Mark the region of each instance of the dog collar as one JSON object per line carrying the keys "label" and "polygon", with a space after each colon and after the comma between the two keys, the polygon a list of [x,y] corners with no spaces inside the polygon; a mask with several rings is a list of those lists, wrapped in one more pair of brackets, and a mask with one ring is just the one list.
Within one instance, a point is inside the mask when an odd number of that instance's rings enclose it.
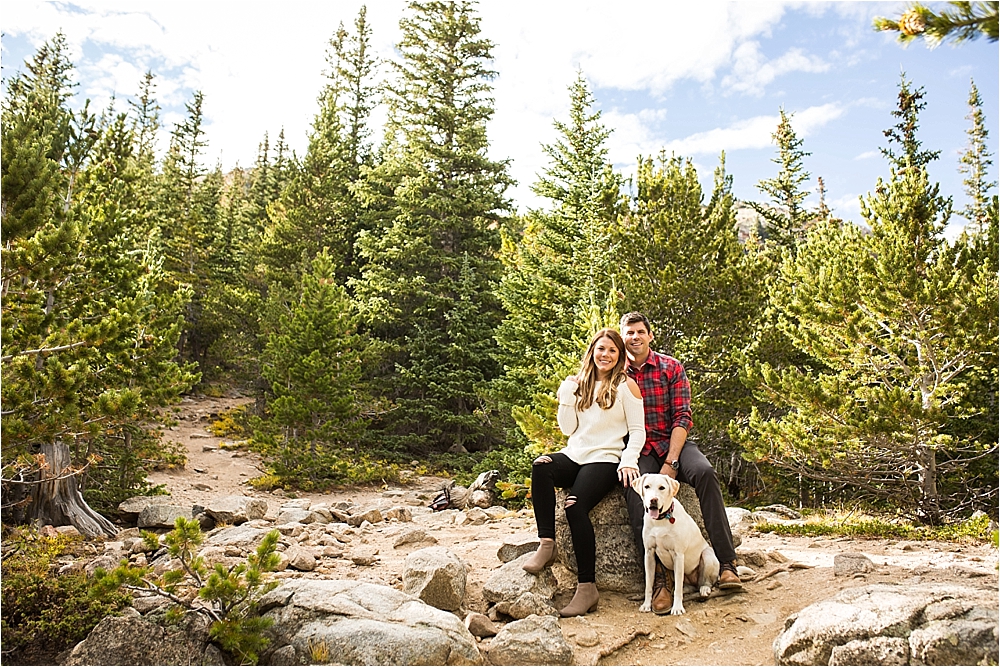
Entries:
{"label": "dog collar", "polygon": [[669,508],[665,511],[660,513],[656,520],[668,519],[671,524],[675,523],[675,519],[673,516],[674,503],[672,502]]}

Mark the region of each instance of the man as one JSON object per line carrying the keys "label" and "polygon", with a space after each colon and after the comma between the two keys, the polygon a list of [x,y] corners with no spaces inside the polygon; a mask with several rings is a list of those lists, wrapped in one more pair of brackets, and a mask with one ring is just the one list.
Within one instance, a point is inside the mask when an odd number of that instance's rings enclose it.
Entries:
{"label": "man", "polygon": [[[629,363],[627,373],[638,385],[643,396],[646,431],[646,441],[638,462],[640,474],[660,473],[688,484],[695,489],[710,541],[721,565],[719,587],[723,589],[743,588],[735,567],[736,554],[719,483],[714,469],[695,444],[686,442],[687,435],[693,425],[690,404],[690,386],[683,367],[677,359],[652,351],[650,346],[654,338],[646,315],[632,311],[621,318],[620,327]],[[644,552],[642,536],[644,509],[640,496],[629,487],[625,493],[630,520],[639,554]],[[652,604],[653,611],[660,614],[668,613],[673,603],[662,566],[657,562],[657,573]]]}

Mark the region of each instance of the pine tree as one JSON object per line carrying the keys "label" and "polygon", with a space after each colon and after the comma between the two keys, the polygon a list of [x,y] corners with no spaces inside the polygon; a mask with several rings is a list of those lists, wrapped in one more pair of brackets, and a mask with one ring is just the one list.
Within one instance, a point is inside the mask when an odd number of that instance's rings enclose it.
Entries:
{"label": "pine tree", "polygon": [[967,218],[973,227],[973,232],[987,228],[990,202],[989,192],[996,187],[997,182],[988,180],[987,171],[992,164],[991,155],[987,148],[988,131],[985,126],[985,121],[982,109],[982,99],[973,80],[970,84],[970,93],[968,103],[971,112],[967,117],[972,125],[967,131],[969,138],[968,146],[961,159],[960,172],[967,176],[963,182],[970,203],[962,210],[963,217]]}
{"label": "pine tree", "polygon": [[[490,92],[492,43],[479,36],[479,21],[468,2],[413,2],[408,16],[401,20],[400,62],[396,67],[397,78],[388,88],[389,119],[382,163],[367,171],[358,193],[365,205],[368,229],[359,234],[358,254],[363,264],[361,277],[352,283],[362,308],[367,333],[385,344],[385,355],[372,370],[371,385],[399,407],[384,414],[377,425],[382,444],[422,452],[488,445],[494,433],[482,410],[477,388],[497,374],[491,354],[480,354],[456,388],[444,372],[455,349],[446,338],[456,303],[462,301],[463,331],[469,334],[466,344],[478,349],[488,347],[500,312],[491,286],[498,277],[499,227],[509,204],[502,194],[510,183],[505,163],[489,159],[486,125],[493,112]],[[435,391],[446,384],[452,385],[447,392]],[[474,425],[464,418],[477,414]]]}
{"label": "pine tree", "polygon": [[319,99],[320,108],[314,119],[307,151],[302,162],[288,174],[288,186],[269,210],[269,223],[264,235],[262,253],[268,272],[268,281],[280,283],[286,289],[297,279],[296,272],[301,271],[322,248],[327,247],[337,267],[338,278],[344,282],[359,275],[360,267],[354,244],[360,229],[359,204],[352,191],[363,169],[370,167],[373,159],[368,141],[368,119],[374,104],[374,79],[377,63],[371,51],[371,30],[366,17],[366,9],[362,7],[355,22],[355,33],[350,33],[341,25],[331,42],[326,56],[329,66],[328,81]]}
{"label": "pine tree", "polygon": [[[768,418],[755,413],[742,437],[748,450],[759,458],[812,479],[848,485],[860,496],[887,501],[926,522],[936,523],[988,489],[957,489],[954,483],[969,463],[987,454],[989,445],[968,436],[960,437],[952,427],[969,417],[961,405],[967,376],[991,341],[977,324],[976,289],[967,272],[956,267],[955,254],[941,235],[952,205],[927,178],[926,167],[904,155],[894,157],[889,182],[880,181],[862,206],[862,214],[872,229],[868,236],[852,225],[830,220],[815,227],[795,258],[785,258],[773,303],[779,312],[778,324],[796,347],[814,359],[819,366],[777,370],[765,363],[754,371],[760,383],[759,398],[786,408],[786,415]],[[909,97],[901,95],[899,114],[916,126],[916,113],[910,114]],[[920,143],[908,136],[910,153],[917,153]]]}
{"label": "pine tree", "polygon": [[621,209],[621,178],[613,172],[607,158],[606,140],[611,132],[600,123],[601,111],[593,109],[594,99],[583,73],[569,86],[570,104],[569,122],[553,121],[559,136],[554,143],[541,146],[550,161],[532,188],[536,194],[550,201],[550,209],[531,210],[523,219],[523,230],[505,229],[502,254],[504,273],[497,292],[507,314],[495,333],[506,374],[493,385],[505,409],[529,406],[538,394],[552,390],[564,376],[564,367],[577,365],[580,352],[574,339],[582,334],[576,329],[579,318],[594,304],[602,304],[613,285],[614,268],[619,259],[612,233]]}
{"label": "pine tree", "polygon": [[761,180],[756,187],[771,198],[770,204],[750,202],[750,206],[764,219],[766,238],[785,248],[794,249],[796,243],[813,218],[813,213],[804,207],[804,201],[810,193],[801,186],[809,181],[810,175],[804,168],[802,162],[810,153],[802,150],[803,140],[797,137],[791,123],[791,118],[782,107],[778,126],[772,138],[778,148],[778,156],[771,160],[781,167],[776,178]]}
{"label": "pine tree", "polygon": [[302,276],[296,299],[270,336],[264,352],[263,374],[270,384],[275,398],[269,404],[268,413],[255,440],[276,474],[285,482],[304,488],[319,488],[336,477],[337,471],[352,460],[347,448],[355,446],[365,426],[361,417],[357,393],[363,349],[360,337],[355,334],[356,315],[345,289],[336,283],[335,265],[325,249],[313,260],[311,270]]}
{"label": "pine tree", "polygon": [[89,422],[100,416],[100,429],[91,429],[87,444],[87,456],[98,454],[103,461],[86,475],[86,497],[110,508],[145,488],[145,462],[160,456],[159,434],[152,428],[162,420],[157,410],[170,404],[198,380],[194,365],[177,363],[177,345],[183,325],[182,312],[190,292],[169,289],[160,247],[145,234],[142,210],[149,204],[142,198],[144,174],[138,145],[124,115],[114,118],[103,130],[79,178],[79,215],[88,225],[80,279],[71,284],[79,305],[85,305],[90,319],[102,318],[115,323],[114,335],[103,336],[98,346],[99,355],[91,369],[96,377],[78,390],[76,398]]}
{"label": "pine tree", "polygon": [[[919,114],[926,106],[923,87],[911,88],[911,83],[903,72],[900,79],[897,108],[891,114],[899,120],[895,126],[882,132],[888,140],[890,145],[879,150],[887,158],[894,169],[901,170],[909,167],[920,169],[939,157],[941,151],[921,150],[922,143],[917,137]],[[897,150],[893,150],[892,144],[897,145]]]}
{"label": "pine tree", "polygon": [[204,299],[213,276],[213,252],[218,250],[218,207],[222,181],[220,169],[210,173],[200,162],[206,144],[204,133],[203,93],[196,91],[186,107],[187,115],[173,130],[167,155],[164,159],[157,202],[159,230],[165,245],[165,265],[176,284],[192,289],[192,297],[186,308],[185,327],[179,345],[182,355],[188,359],[204,363],[210,347],[219,334],[217,322],[206,316]]}
{"label": "pine tree", "polygon": [[731,176],[726,173],[724,153],[716,170],[711,196],[706,205],[695,167],[690,160],[676,156],[642,159],[636,172],[634,200],[622,230],[625,237],[621,281],[625,309],[642,311],[650,320],[656,349],[682,360],[692,384],[692,404],[697,406],[697,429],[691,435],[716,463],[718,471],[730,478],[732,491],[751,483],[740,480],[742,463],[728,433],[729,420],[750,410],[751,395],[739,381],[740,353],[752,335],[764,303],[762,264],[757,261],[758,247],[741,248],[737,234]]}
{"label": "pine tree", "polygon": [[137,158],[140,164],[152,171],[155,160],[155,147],[156,135],[160,128],[160,114],[161,108],[155,98],[155,77],[151,71],[147,71],[144,77],[135,100],[128,100],[134,114],[132,128],[135,135]]}
{"label": "pine tree", "polygon": [[142,176],[135,153],[134,138],[124,117],[90,116],[87,103],[77,115],[68,110],[71,66],[65,56],[65,43],[59,36],[38,51],[25,74],[12,81],[3,109],[3,390],[4,482],[27,475],[33,466],[25,458],[54,443],[72,447],[72,465],[87,469],[79,478],[87,499],[108,507],[145,488],[142,461],[159,456],[155,409],[170,403],[195,380],[190,369],[174,363],[184,293],[162,290],[163,275],[155,244],[140,223],[146,201],[136,193]]}
{"label": "pine tree", "polygon": [[948,3],[952,9],[936,12],[918,2],[913,3],[897,20],[877,16],[872,24],[876,30],[899,32],[898,41],[905,45],[922,34],[928,47],[933,48],[946,39],[952,39],[956,44],[985,35],[988,41],[996,42],[1000,33],[1000,23],[998,23],[999,2],[984,2],[953,1]]}

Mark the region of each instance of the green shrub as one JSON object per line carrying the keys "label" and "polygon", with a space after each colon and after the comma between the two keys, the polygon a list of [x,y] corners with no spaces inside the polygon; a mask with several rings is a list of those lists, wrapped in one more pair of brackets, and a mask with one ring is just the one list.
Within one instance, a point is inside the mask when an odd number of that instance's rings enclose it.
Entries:
{"label": "green shrub", "polygon": [[80,538],[42,536],[31,530],[16,530],[5,542],[0,587],[2,591],[2,655],[4,664],[55,664],[55,656],[81,642],[105,616],[112,615],[129,604],[129,596],[118,591],[91,595],[89,582],[83,573],[58,575],[53,571],[59,567],[58,557],[70,551],[79,544]]}
{"label": "green shrub", "polygon": [[[264,538],[256,551],[243,562],[230,568],[217,564],[210,570],[202,558],[195,555],[204,538],[197,520],[178,517],[174,529],[163,538],[170,556],[180,562],[180,567],[165,572],[159,577],[153,576],[151,568],[122,564],[110,573],[99,570],[95,577],[98,589],[104,591],[126,590],[152,592],[176,603],[168,612],[168,620],[178,619],[186,612],[201,613],[211,620],[210,637],[242,664],[256,664],[260,652],[268,643],[262,633],[274,622],[257,615],[257,604],[262,596],[277,586],[277,582],[265,580],[265,573],[274,569],[280,559],[275,551],[279,535],[278,531],[272,530]],[[150,549],[158,547],[158,537],[147,531],[143,536]]]}
{"label": "green shrub", "polygon": [[307,444],[294,440],[285,440],[282,436],[258,432],[250,444],[252,450],[260,453],[269,467],[263,476],[250,483],[262,491],[282,486],[285,490],[297,489],[303,491],[322,491],[341,484],[363,484],[397,482],[400,478],[400,468],[398,464],[358,451],[353,447],[346,447],[324,443],[313,443]]}
{"label": "green shrub", "polygon": [[253,431],[251,426],[252,406],[248,404],[235,407],[220,413],[217,419],[209,425],[208,430],[217,437],[249,438]]}

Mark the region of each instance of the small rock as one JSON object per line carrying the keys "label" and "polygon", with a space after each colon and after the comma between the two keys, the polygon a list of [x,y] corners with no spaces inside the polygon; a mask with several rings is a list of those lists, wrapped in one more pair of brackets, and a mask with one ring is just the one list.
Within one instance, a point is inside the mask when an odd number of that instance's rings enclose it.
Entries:
{"label": "small rock", "polygon": [[465,619],[465,626],[473,636],[480,638],[495,636],[498,630],[494,622],[488,616],[474,612],[470,612]]}
{"label": "small rock", "polygon": [[801,513],[782,504],[774,504],[757,508],[757,512],[771,512],[776,514],[787,520],[798,520],[803,518]]}
{"label": "small rock", "polygon": [[526,554],[535,552],[539,545],[539,541],[537,537],[532,538],[527,538],[512,542],[506,542],[498,549],[497,554],[498,559],[504,563],[510,562]]}
{"label": "small rock", "polygon": [[492,641],[488,653],[489,661],[496,665],[570,665],[573,661],[573,649],[564,636],[557,620],[550,616],[531,616],[525,619],[513,622],[504,627]]}
{"label": "small rock", "polygon": [[591,628],[582,628],[576,632],[574,639],[575,643],[580,646],[589,648],[598,645],[600,641],[598,633]]}
{"label": "small rock", "polygon": [[394,540],[394,549],[407,544],[419,543],[425,541],[435,543],[438,541],[435,537],[427,535],[423,529],[412,529],[401,534]]}
{"label": "small rock", "polygon": [[874,564],[866,555],[861,553],[849,552],[834,555],[834,572],[835,576],[852,576],[872,572],[875,570]]}
{"label": "small rock", "polygon": [[402,522],[408,522],[412,521],[412,513],[407,507],[394,507],[386,512],[386,520],[396,520]]}
{"label": "small rock", "polygon": [[687,637],[692,639],[698,636],[697,632],[688,620],[677,621],[676,627],[677,631]]}
{"label": "small rock", "polygon": [[377,560],[377,550],[368,548],[359,548],[352,553],[350,558],[353,563],[358,566],[371,566],[376,564]]}
{"label": "small rock", "polygon": [[133,599],[132,607],[141,614],[144,615],[172,604],[168,599],[156,595],[144,597],[137,597]]}
{"label": "small rock", "polygon": [[301,546],[292,546],[284,552],[288,559],[288,567],[301,571],[310,572],[316,569],[317,564],[315,555],[311,549]]}
{"label": "small rock", "polygon": [[218,447],[211,445],[205,445],[201,448],[203,452],[211,452],[218,451]]}
{"label": "small rock", "polygon": [[[373,508],[362,512],[350,515],[347,519],[346,523],[353,527],[361,527],[363,523],[367,522],[371,524],[378,523],[384,520],[381,512],[377,509]],[[333,514],[332,509],[330,514]]]}
{"label": "small rock", "polygon": [[468,522],[472,525],[481,525],[490,520],[490,516],[482,509],[474,506],[465,512]]}
{"label": "small rock", "polygon": [[507,516],[509,512],[506,508],[499,506],[491,506],[484,509],[485,512],[491,520],[501,520]]}
{"label": "small rock", "polygon": [[511,616],[517,619],[523,619],[533,615],[542,616],[558,616],[559,612],[555,609],[547,598],[541,596],[531,592],[524,592],[511,603],[507,612]]}

